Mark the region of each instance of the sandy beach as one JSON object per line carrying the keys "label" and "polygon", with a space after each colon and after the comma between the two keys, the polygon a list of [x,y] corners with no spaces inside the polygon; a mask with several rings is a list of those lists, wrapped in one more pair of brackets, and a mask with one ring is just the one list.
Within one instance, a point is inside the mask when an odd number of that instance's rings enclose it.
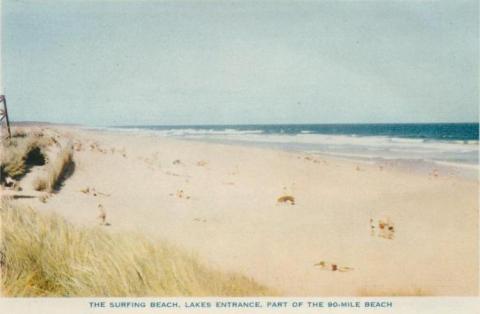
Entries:
{"label": "sandy beach", "polygon": [[[70,127],[60,127],[52,131],[74,143],[74,171],[58,192],[53,194],[43,203],[36,197],[42,194],[33,190],[32,185],[37,169],[33,168],[20,182],[23,189],[15,202],[29,205],[41,212],[56,212],[75,224],[91,226],[98,225],[98,205],[104,207],[109,225],[103,227],[112,232],[139,232],[153,239],[162,239],[196,254],[210,266],[216,269],[239,272],[288,296],[430,295],[437,296],[463,296],[478,295],[478,182],[440,172],[427,174],[391,167],[302,153],[259,148],[188,141],[137,133],[96,131]],[[294,203],[277,201],[280,196],[294,196]]]}

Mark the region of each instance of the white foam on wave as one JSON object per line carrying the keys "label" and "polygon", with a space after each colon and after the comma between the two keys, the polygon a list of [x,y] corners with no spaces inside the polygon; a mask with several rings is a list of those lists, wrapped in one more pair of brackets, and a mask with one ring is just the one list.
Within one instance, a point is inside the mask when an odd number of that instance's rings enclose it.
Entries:
{"label": "white foam on wave", "polygon": [[199,129],[189,128],[181,129],[173,128],[171,129],[165,129],[153,130],[159,135],[167,136],[188,137],[200,137],[205,136],[209,137],[216,136],[230,136],[252,134],[260,134],[264,132],[260,130],[244,130],[226,129],[222,130],[210,129]]}
{"label": "white foam on wave", "polygon": [[214,136],[227,136],[236,135],[259,134],[264,132],[261,130],[238,130],[229,128],[221,130],[214,129],[194,128],[163,128],[159,129],[144,127],[90,127],[87,129],[121,132],[134,133],[147,134],[151,134],[159,136],[187,137],[200,137],[204,136],[210,138]]}
{"label": "white foam on wave", "polygon": [[[345,146],[343,147],[354,146],[363,147],[373,150],[377,150],[381,149],[402,152],[413,151],[429,153],[444,152],[461,152],[466,153],[478,151],[478,142],[474,143],[473,142],[467,143],[455,141],[426,141],[419,139],[392,138],[380,136],[363,136],[327,135],[306,133],[293,135],[289,134],[264,134],[257,132],[248,131],[244,132],[237,131],[235,132],[225,132],[195,133],[194,136],[204,135],[211,139],[227,140],[233,140],[245,142],[249,142],[279,144],[295,144],[318,145],[335,147]],[[188,137],[192,134],[182,133],[182,136]]]}
{"label": "white foam on wave", "polygon": [[373,136],[314,134],[310,131],[303,131],[298,134],[288,134],[284,133],[268,134],[261,130],[241,130],[230,128],[220,129],[187,127],[185,128],[165,128],[159,129],[137,128],[113,128],[113,130],[169,137],[200,140],[210,140],[233,143],[272,146],[290,148],[305,151],[312,151],[350,158],[375,159],[375,158],[390,159],[421,160],[440,161],[464,164],[478,164],[479,141],[453,141],[411,138],[401,138],[382,136]]}
{"label": "white foam on wave", "polygon": [[443,166],[447,166],[457,168],[462,168],[470,170],[476,170],[476,171],[480,170],[480,166],[478,164],[460,163],[459,162],[443,161],[433,160],[434,163]]}

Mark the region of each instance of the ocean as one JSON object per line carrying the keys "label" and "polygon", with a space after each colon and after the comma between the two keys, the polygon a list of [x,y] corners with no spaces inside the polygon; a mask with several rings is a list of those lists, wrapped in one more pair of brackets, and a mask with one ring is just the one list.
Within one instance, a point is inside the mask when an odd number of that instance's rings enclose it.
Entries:
{"label": "ocean", "polygon": [[359,159],[366,161],[383,161],[387,160],[406,161],[417,161],[478,169],[479,155],[479,123],[436,123],[434,124],[314,124],[236,125],[162,126],[151,125],[114,127],[126,131],[149,132],[157,135],[178,138],[182,139],[257,146],[316,154],[331,155],[344,158]]}

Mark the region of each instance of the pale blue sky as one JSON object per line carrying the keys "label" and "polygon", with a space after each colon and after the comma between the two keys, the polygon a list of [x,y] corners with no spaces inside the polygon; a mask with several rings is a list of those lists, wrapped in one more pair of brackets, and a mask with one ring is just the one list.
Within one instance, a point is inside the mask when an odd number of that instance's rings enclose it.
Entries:
{"label": "pale blue sky", "polygon": [[139,124],[209,124],[288,123],[412,122],[451,122],[478,121],[478,1],[426,1],[258,2],[102,1],[42,1],[4,0],[2,12],[3,62],[3,83],[12,119],[104,125]]}

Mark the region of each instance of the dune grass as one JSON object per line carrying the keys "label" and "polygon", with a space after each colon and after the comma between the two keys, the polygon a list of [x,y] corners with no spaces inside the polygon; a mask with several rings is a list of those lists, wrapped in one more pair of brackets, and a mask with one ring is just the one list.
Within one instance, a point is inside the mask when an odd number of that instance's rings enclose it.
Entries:
{"label": "dune grass", "polygon": [[30,208],[19,208],[3,201],[0,210],[2,222],[2,244],[0,252],[4,260],[1,267],[3,292],[6,296],[28,297],[35,296],[215,296],[250,296],[275,295],[272,291],[258,284],[251,279],[237,274],[219,272],[206,267],[194,256],[162,242],[154,243],[139,235],[114,233],[102,227],[89,228],[73,226],[57,215],[43,215]]}
{"label": "dune grass", "polygon": [[39,134],[34,134],[28,135],[24,133],[14,133],[14,135],[9,139],[2,140],[2,151],[0,157],[0,176],[2,181],[7,177],[18,178],[24,175],[27,171],[29,166],[35,164],[41,164],[45,162],[42,152],[42,150],[46,145],[47,140]]}
{"label": "dune grass", "polygon": [[66,146],[62,148],[56,157],[54,161],[48,164],[47,165],[46,173],[43,175],[35,178],[33,182],[33,186],[35,190],[40,191],[44,191],[53,192],[58,185],[59,185],[68,169],[72,165],[73,161],[73,149],[71,144],[67,144]]}

